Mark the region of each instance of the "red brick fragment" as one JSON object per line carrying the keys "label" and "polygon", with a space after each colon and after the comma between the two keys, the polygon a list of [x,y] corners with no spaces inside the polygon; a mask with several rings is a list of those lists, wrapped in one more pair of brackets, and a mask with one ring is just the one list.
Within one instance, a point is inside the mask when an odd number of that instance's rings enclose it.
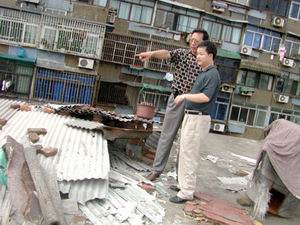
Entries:
{"label": "red brick fragment", "polygon": [[5,119],[0,118],[0,125],[4,126],[5,124],[6,126],[7,120]]}
{"label": "red brick fragment", "polygon": [[41,149],[39,149],[38,148],[37,153],[42,154],[47,157],[50,157],[56,155],[58,151],[58,149],[54,147],[45,147]]}
{"label": "red brick fragment", "polygon": [[28,133],[28,137],[32,143],[35,143],[39,141],[39,135],[36,133]]}
{"label": "red brick fragment", "polygon": [[20,107],[21,105],[17,103],[12,103],[10,106],[10,108],[15,109],[20,109]]}
{"label": "red brick fragment", "polygon": [[47,130],[44,128],[28,128],[27,131],[27,133],[35,133],[39,135],[46,135],[47,134]]}

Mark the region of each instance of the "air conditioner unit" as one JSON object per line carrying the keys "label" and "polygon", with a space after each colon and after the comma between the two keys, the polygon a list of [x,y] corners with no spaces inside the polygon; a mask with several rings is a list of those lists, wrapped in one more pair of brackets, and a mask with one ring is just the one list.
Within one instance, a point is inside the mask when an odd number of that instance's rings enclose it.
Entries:
{"label": "air conditioner unit", "polygon": [[224,85],[222,86],[221,86],[220,90],[221,92],[232,93],[233,91],[233,87],[227,86],[228,85]]}
{"label": "air conditioner unit", "polygon": [[293,67],[294,65],[294,60],[292,59],[284,58],[282,62],[282,66],[283,65],[287,67]]}
{"label": "air conditioner unit", "polygon": [[83,58],[79,58],[79,60],[78,67],[83,68],[89,69],[93,69],[94,65],[94,60],[90,59]]}
{"label": "air conditioner unit", "polygon": [[276,27],[283,27],[284,26],[284,22],[285,22],[283,18],[279,17],[274,17],[272,21],[272,25]]}
{"label": "air conditioner unit", "polygon": [[252,96],[252,91],[240,91],[240,94],[243,96]]}
{"label": "air conditioner unit", "polygon": [[289,96],[283,95],[279,95],[277,99],[277,102],[282,103],[288,103],[289,101]]}
{"label": "air conditioner unit", "polygon": [[241,54],[251,56],[252,52],[252,48],[244,45],[244,47],[243,45],[240,51]]}
{"label": "air conditioner unit", "polygon": [[225,124],[218,123],[214,123],[213,127],[213,131],[222,132],[226,131],[225,130]]}
{"label": "air conditioner unit", "polygon": [[109,9],[107,17],[107,23],[114,24],[115,22],[115,20],[117,16],[117,10],[115,9]]}
{"label": "air conditioner unit", "polygon": [[215,11],[221,13],[225,11],[225,8],[220,7],[215,5],[212,6],[213,11]]}

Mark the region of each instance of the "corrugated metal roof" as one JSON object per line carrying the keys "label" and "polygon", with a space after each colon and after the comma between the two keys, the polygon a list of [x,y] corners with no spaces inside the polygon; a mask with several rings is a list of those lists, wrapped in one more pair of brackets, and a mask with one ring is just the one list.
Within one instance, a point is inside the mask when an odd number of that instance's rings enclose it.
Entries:
{"label": "corrugated metal roof", "polygon": [[14,101],[6,99],[0,99],[0,118],[8,120],[18,111],[17,109],[13,109],[9,106],[11,106],[11,104],[16,103],[21,103],[17,101]]}
{"label": "corrugated metal roof", "polygon": [[6,141],[6,136],[9,135],[16,139],[17,141],[22,142],[22,138],[26,135],[28,128],[46,128],[47,132],[46,136],[40,136],[40,141],[35,144],[40,144],[46,147],[54,147],[58,148],[58,152],[55,156],[47,158],[43,156],[39,156],[41,164],[45,169],[56,169],[57,173],[57,177],[60,181],[64,180],[69,181],[73,180],[96,179],[108,179],[108,173],[110,168],[107,141],[103,138],[102,134],[87,130],[77,129],[66,126],[65,123],[75,119],[74,118],[62,116],[55,114],[50,114],[39,112],[17,112],[8,122],[3,128],[0,134],[0,144],[4,144]]}

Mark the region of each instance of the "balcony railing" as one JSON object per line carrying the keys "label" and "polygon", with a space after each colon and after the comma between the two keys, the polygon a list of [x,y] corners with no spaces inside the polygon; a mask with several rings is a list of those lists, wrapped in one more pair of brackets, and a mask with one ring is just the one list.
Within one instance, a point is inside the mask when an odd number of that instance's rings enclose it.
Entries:
{"label": "balcony railing", "polygon": [[151,51],[155,50],[162,49],[170,50],[178,48],[178,46],[165,44],[160,42],[152,41],[118,34],[106,33],[103,48],[102,60],[122,64],[129,65],[133,65],[137,67],[142,67],[154,70],[163,71],[169,71],[172,69],[169,63],[164,60],[157,59],[151,58],[148,62],[142,63],[135,55],[138,53],[146,51]]}
{"label": "balcony railing", "polygon": [[8,9],[0,8],[0,41],[6,43],[10,43],[25,46],[35,47],[41,49],[45,49],[57,52],[74,54],[94,58],[100,58],[105,34],[105,25],[63,17],[44,14],[37,14]]}

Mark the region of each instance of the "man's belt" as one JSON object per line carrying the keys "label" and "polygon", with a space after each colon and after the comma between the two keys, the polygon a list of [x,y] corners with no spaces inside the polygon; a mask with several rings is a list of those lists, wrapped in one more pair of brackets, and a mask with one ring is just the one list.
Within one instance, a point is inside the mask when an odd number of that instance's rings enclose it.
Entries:
{"label": "man's belt", "polygon": [[186,109],[185,112],[185,114],[196,115],[209,115],[209,113],[205,112],[203,112],[195,110],[190,110]]}

